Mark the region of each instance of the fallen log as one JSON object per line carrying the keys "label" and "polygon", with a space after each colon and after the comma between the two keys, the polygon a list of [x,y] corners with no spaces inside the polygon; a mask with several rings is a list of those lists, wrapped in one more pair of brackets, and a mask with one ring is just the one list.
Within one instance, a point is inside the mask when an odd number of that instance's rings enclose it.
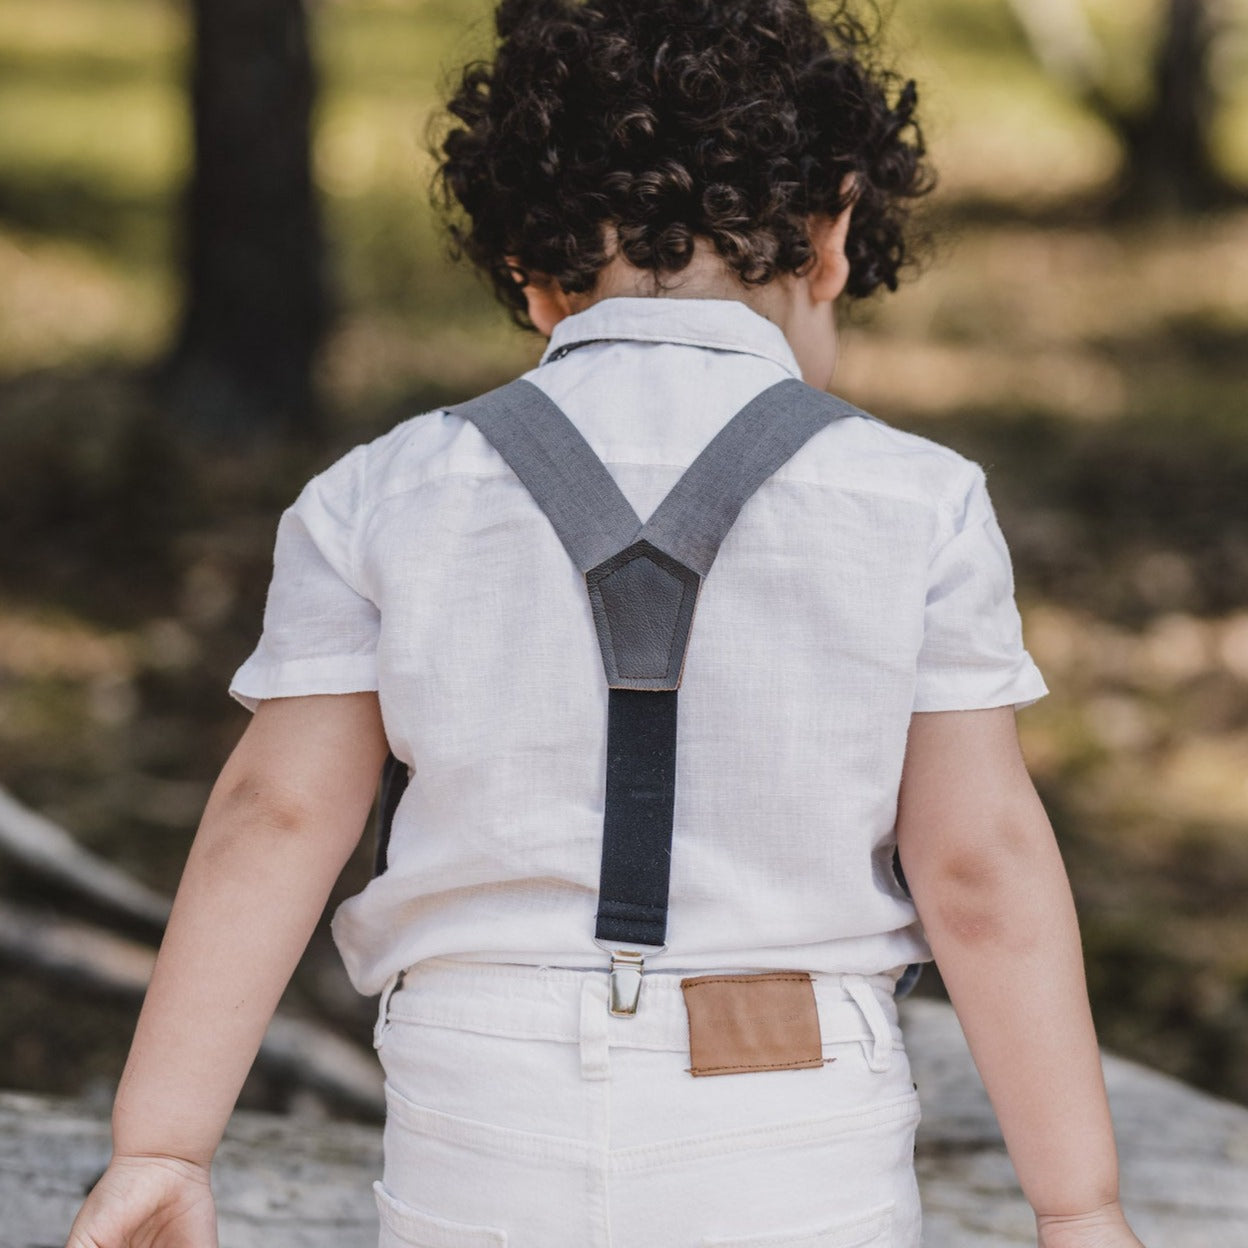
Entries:
{"label": "fallen log", "polygon": [[0,851],[37,877],[67,889],[114,914],[163,931],[171,906],[169,899],[133,878],[124,871],[82,847],[68,832],[49,819],[23,805],[0,786]]}
{"label": "fallen log", "polygon": [[[67,985],[138,1006],[144,996],[156,954],[146,946],[88,924],[44,914],[0,900],[0,958]],[[316,1024],[278,1012],[270,1024],[257,1058],[260,1068],[322,1093],[344,1108],[380,1120],[384,1113],[381,1069],[373,1056],[354,1044]]]}

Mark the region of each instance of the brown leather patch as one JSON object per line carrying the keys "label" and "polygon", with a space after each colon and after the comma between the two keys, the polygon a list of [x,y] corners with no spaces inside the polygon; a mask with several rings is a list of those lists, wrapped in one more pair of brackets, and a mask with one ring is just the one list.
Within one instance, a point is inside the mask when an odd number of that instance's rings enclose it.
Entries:
{"label": "brown leather patch", "polygon": [[816,1002],[809,972],[780,971],[747,975],[707,975],[680,979],[689,1020],[691,1073],[696,1076],[817,1067],[824,1063]]}

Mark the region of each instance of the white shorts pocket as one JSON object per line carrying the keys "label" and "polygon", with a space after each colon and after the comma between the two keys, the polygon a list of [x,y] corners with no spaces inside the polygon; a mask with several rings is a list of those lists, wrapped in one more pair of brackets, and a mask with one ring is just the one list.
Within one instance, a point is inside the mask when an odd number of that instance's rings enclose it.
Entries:
{"label": "white shorts pocket", "polygon": [[373,1188],[379,1212],[380,1224],[379,1248],[506,1248],[508,1235],[502,1230],[448,1221],[416,1209],[398,1200],[385,1189],[381,1182],[374,1182]]}
{"label": "white shorts pocket", "polygon": [[701,1240],[701,1248],[890,1248],[894,1206],[890,1201],[849,1220],[842,1220],[812,1229],[786,1231],[741,1237],[708,1237]]}

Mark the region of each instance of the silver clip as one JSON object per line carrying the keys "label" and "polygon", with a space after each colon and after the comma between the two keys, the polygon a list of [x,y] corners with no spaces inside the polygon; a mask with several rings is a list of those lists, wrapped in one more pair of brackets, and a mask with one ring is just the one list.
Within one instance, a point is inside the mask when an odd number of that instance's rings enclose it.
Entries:
{"label": "silver clip", "polygon": [[609,1013],[614,1016],[634,1016],[636,1012],[641,986],[645,959],[641,952],[633,950],[613,950],[611,954],[610,995]]}

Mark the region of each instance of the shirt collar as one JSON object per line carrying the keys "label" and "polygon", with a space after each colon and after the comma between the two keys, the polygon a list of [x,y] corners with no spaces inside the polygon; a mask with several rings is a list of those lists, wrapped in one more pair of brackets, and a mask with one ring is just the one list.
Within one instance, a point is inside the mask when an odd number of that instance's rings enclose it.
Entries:
{"label": "shirt collar", "polygon": [[800,380],[802,371],[781,329],[739,300],[633,296],[613,296],[598,301],[582,311],[568,315],[556,324],[538,366],[562,357],[576,347],[594,341],[623,340],[672,343],[751,354],[769,360]]}

